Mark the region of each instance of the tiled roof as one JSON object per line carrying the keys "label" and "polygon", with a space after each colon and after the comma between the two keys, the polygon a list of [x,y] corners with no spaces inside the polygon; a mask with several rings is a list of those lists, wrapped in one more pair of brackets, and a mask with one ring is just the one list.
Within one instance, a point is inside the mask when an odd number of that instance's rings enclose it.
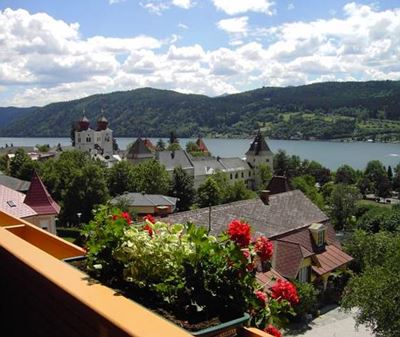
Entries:
{"label": "tiled roof", "polygon": [[236,157],[231,157],[233,158],[220,158],[219,160],[227,172],[232,171],[230,170],[236,171],[241,170],[245,170],[249,169],[249,167],[248,163],[240,158]]}
{"label": "tiled roof", "polygon": [[20,218],[24,218],[37,215],[37,213],[30,207],[24,203],[25,196],[26,195],[22,193],[9,188],[3,185],[0,185],[0,209],[16,217]]}
{"label": "tiled roof", "polygon": [[157,158],[161,164],[165,166],[168,171],[172,171],[175,167],[179,167],[180,165],[183,169],[192,168],[193,168],[193,165],[189,157],[186,152],[187,151],[181,150],[177,150],[175,151],[165,151],[157,152]]}
{"label": "tiled roof", "polygon": [[218,170],[224,170],[224,166],[217,159],[213,157],[195,157],[192,159],[192,163],[194,167],[194,175],[196,176],[209,175],[213,174]]}
{"label": "tiled roof", "polygon": [[[259,199],[254,199],[239,201],[212,207],[211,214],[211,233],[217,234],[226,230],[228,224],[234,219],[242,219],[251,224],[254,230],[263,234],[270,238],[300,228],[307,226],[315,222],[323,222],[328,220],[327,216],[316,206],[299,190],[296,190],[270,196],[268,205],[266,205]],[[209,208],[203,208],[195,210],[173,214],[168,216],[167,221],[181,223],[192,222],[198,225],[207,227],[209,219]]]}
{"label": "tiled roof", "polygon": [[31,184],[26,196],[24,203],[28,205],[32,208],[40,215],[55,214],[59,214],[60,210],[60,206],[54,201],[36,172],[34,172],[31,180]]}
{"label": "tiled roof", "polygon": [[276,282],[278,280],[286,280],[282,275],[278,273],[275,269],[271,268],[269,271],[265,272],[257,272],[256,275],[257,281],[258,281],[260,285],[264,286],[264,291],[268,291]]}
{"label": "tiled roof", "polygon": [[274,248],[273,267],[281,274],[285,277],[290,278],[295,278],[301,265],[303,258],[303,253],[299,244],[293,243],[278,240],[273,242]]}
{"label": "tiled roof", "polygon": [[130,159],[150,158],[154,157],[152,152],[147,146],[145,140],[139,137],[136,140],[130,147],[127,152],[127,158]]}
{"label": "tiled roof", "polygon": [[0,185],[3,185],[16,191],[25,192],[29,189],[30,183],[30,182],[22,180],[12,177],[6,175],[0,174]]}
{"label": "tiled roof", "polygon": [[282,193],[287,192],[293,190],[293,189],[286,177],[282,176],[273,176],[268,185],[266,189],[270,191],[270,195]]}
{"label": "tiled roof", "polygon": [[313,271],[317,273],[318,275],[322,275],[334,270],[348,263],[353,260],[353,258],[338,248],[333,245],[329,245],[325,247],[325,251],[316,255],[316,258],[320,266],[312,266]]}
{"label": "tiled roof", "polygon": [[127,202],[131,206],[175,206],[178,198],[168,196],[152,194],[132,193],[126,193],[116,197],[111,200],[111,203],[116,203],[122,199]]}

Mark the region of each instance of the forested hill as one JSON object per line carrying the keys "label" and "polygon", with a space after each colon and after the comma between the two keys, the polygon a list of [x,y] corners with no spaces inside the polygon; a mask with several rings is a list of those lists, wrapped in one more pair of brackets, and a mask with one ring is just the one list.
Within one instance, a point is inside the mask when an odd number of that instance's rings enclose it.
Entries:
{"label": "forested hill", "polygon": [[0,128],[7,126],[7,125],[26,114],[32,112],[38,108],[36,107],[23,108],[9,107],[0,107]]}
{"label": "forested hill", "polygon": [[3,127],[4,124],[0,125],[0,136],[69,136],[72,122],[78,120],[84,111],[93,124],[103,110],[117,136],[144,136],[153,137],[166,136],[174,129],[179,137],[187,137],[200,135],[219,136],[241,136],[251,134],[259,127],[269,136],[277,138],[319,138],[324,139],[346,137],[358,137],[400,134],[400,81],[371,81],[369,82],[329,82],[293,87],[266,87],[242,93],[211,98],[203,95],[183,94],[172,91],[147,88],[91,96],[74,101],[54,103],[22,115]]}

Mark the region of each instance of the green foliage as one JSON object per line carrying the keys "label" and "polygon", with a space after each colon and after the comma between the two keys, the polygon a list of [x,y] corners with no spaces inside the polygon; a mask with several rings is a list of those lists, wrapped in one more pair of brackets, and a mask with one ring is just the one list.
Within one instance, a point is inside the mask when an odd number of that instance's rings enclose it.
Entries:
{"label": "green foliage", "polygon": [[256,181],[259,181],[259,186],[257,186],[257,189],[260,190],[265,189],[267,186],[272,177],[272,171],[269,165],[265,164],[266,163],[261,163],[258,167],[257,171],[256,172],[257,178],[256,176]]}
{"label": "green foliage", "polygon": [[142,162],[134,166],[132,181],[132,189],[137,192],[142,192],[150,194],[162,194],[164,195],[168,193],[170,185],[170,178],[164,166],[160,164],[156,159],[150,159]]}
{"label": "green foliage", "polygon": [[352,222],[352,218],[355,214],[356,210],[356,203],[361,197],[357,188],[353,186],[342,184],[334,185],[329,199],[330,211],[330,217],[336,229],[339,230],[349,227]]}
{"label": "green foliage", "polygon": [[[106,179],[106,169],[101,163],[90,158],[88,154],[77,151],[66,151],[61,153],[59,159],[51,159],[44,162],[40,167],[40,175],[42,179],[52,195],[61,205],[61,212],[59,216],[59,221],[64,225],[68,223],[75,225],[89,221],[92,217],[92,209],[97,205],[105,203],[108,198],[108,191]],[[77,213],[81,213],[81,218],[78,217]]]}
{"label": "green foliage", "polygon": [[119,195],[125,192],[131,192],[135,191],[134,177],[134,173],[135,169],[133,165],[127,161],[120,161],[111,167],[108,171],[107,178],[107,182],[110,194],[113,196]]}
{"label": "green foliage", "polygon": [[307,314],[312,314],[317,310],[318,300],[319,291],[315,288],[313,284],[309,283],[303,283],[298,281],[294,281],[300,299],[300,303],[293,308],[296,313],[296,318],[303,318]]}
{"label": "green foliage", "polygon": [[397,337],[400,330],[400,312],[398,309],[398,301],[400,282],[400,266],[398,262],[400,258],[400,237],[381,233],[372,236],[364,233],[359,233],[349,251],[354,252],[356,257],[361,263],[362,273],[351,280],[346,288],[345,295],[342,301],[342,308],[349,310],[352,308],[357,308],[356,317],[357,324],[365,324],[370,327],[375,334],[380,337]]}
{"label": "green foliage", "polygon": [[206,207],[220,204],[223,199],[223,192],[220,188],[214,177],[210,176],[200,185],[197,191],[197,202],[200,207]]}
{"label": "green foliage", "polygon": [[49,144],[39,145],[40,144],[36,145],[36,146],[40,152],[44,152],[44,153],[49,151],[50,150],[50,146]]}
{"label": "green foliage", "polygon": [[171,145],[170,143],[166,149],[168,151],[176,151],[181,150],[181,147],[179,143],[171,143]]}
{"label": "green foliage", "polygon": [[193,177],[188,175],[180,166],[174,169],[169,191],[169,195],[178,198],[177,205],[177,209],[180,211],[184,211],[189,210],[193,203],[195,198],[194,180]]}
{"label": "green foliage", "polygon": [[20,148],[16,150],[14,157],[10,160],[8,169],[8,173],[13,177],[18,178],[24,180],[30,181],[32,176],[33,172],[38,166],[37,162],[32,161],[24,149]]}
{"label": "green foliage", "polygon": [[238,180],[231,184],[230,185],[228,191],[229,191],[229,195],[225,201],[226,203],[236,201],[249,199],[257,197],[257,194],[249,189],[247,187],[244,181],[242,180]]}
{"label": "green foliage", "polygon": [[[5,126],[1,131],[1,136],[68,136],[71,122],[80,119],[83,108],[89,119],[96,120],[102,107],[109,113],[108,118],[116,135],[128,137],[145,134],[149,137],[169,137],[169,130],[175,130],[180,137],[191,137],[199,134],[218,135],[247,135],[254,131],[256,125],[264,125],[269,135],[278,138],[321,138],[354,137],[360,139],[386,137],[396,138],[399,133],[399,123],[393,120],[399,120],[399,103],[400,83],[392,81],[362,82],[318,83],[295,87],[280,88],[266,87],[238,94],[212,98],[201,95],[187,95],[171,91],[146,88],[103,95],[94,95],[82,99],[52,104],[41,108],[35,108],[16,118],[10,123],[0,123]],[[6,122],[15,116],[15,111],[7,116]],[[383,113],[384,120],[377,119],[378,115]]]}
{"label": "green foliage", "polygon": [[380,231],[398,232],[400,228],[400,208],[395,206],[390,208],[376,207],[372,207],[360,217],[358,218],[357,223],[357,227],[371,233],[376,233]]}
{"label": "green foliage", "polygon": [[348,165],[342,165],[337,169],[335,177],[335,183],[338,184],[344,184],[351,185],[356,183],[357,181],[357,176],[356,172],[353,168]]}
{"label": "green foliage", "polygon": [[307,176],[300,176],[296,177],[291,180],[293,187],[300,190],[316,205],[320,208],[322,209],[324,206],[324,201],[322,195],[320,194],[315,186],[315,181],[313,177],[309,176],[305,175]]}
{"label": "green foliage", "polygon": [[164,151],[166,149],[166,145],[164,141],[161,138],[157,141],[156,146],[156,150],[159,151]]}
{"label": "green foliage", "polygon": [[2,155],[4,156],[0,156],[0,172],[4,173],[4,174],[8,173],[8,162],[9,160],[7,155]]}
{"label": "green foliage", "polygon": [[374,160],[369,162],[368,163],[364,173],[364,178],[368,185],[365,192],[374,193],[381,197],[386,197],[390,196],[391,185],[387,175],[387,173],[382,163],[378,160]]}
{"label": "green foliage", "polygon": [[[243,248],[225,232],[217,237],[208,235],[205,228],[192,225],[168,224],[160,222],[153,223],[147,220],[144,226],[132,224],[123,213],[103,207],[96,212],[94,220],[89,223],[83,231],[87,239],[88,259],[88,272],[108,285],[116,286],[135,300],[150,302],[158,308],[168,312],[168,316],[192,323],[217,317],[222,321],[240,317],[251,308],[254,323],[262,328],[269,322],[283,324],[287,316],[294,313],[288,301],[284,299],[277,300],[270,298],[265,294],[266,301],[260,302],[254,293],[259,286],[255,276],[256,251],[253,243]],[[146,294],[146,300],[139,294]],[[247,257],[242,250],[248,251]]]}

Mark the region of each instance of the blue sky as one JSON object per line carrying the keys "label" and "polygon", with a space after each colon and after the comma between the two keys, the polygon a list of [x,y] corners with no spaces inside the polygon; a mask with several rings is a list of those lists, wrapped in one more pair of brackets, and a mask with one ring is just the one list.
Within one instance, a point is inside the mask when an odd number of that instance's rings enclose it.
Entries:
{"label": "blue sky", "polygon": [[392,1],[292,0],[119,0],[14,0],[0,2],[0,106],[13,105],[21,106],[42,105],[56,101],[73,99],[96,93],[131,89],[146,86],[176,90],[181,92],[206,94],[211,96],[253,89],[262,86],[276,86],[297,85],[321,81],[400,79],[400,1]]}

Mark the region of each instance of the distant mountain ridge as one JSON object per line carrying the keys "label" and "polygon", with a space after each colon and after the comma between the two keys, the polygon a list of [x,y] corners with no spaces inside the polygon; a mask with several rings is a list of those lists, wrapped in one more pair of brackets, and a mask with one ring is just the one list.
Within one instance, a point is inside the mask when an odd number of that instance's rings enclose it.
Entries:
{"label": "distant mountain ridge", "polygon": [[0,107],[0,129],[5,127],[12,122],[25,115],[37,109],[37,107],[20,108],[14,107]]}
{"label": "distant mountain ridge", "polygon": [[[21,108],[13,108],[15,116],[2,112],[5,108],[0,108],[0,136],[22,136],[26,137],[39,136],[47,137],[58,136],[69,136],[72,122],[78,120],[84,112],[91,121],[93,126],[103,110],[116,136],[140,136],[157,137],[168,136],[171,130],[175,130],[179,137],[188,137],[200,135],[217,136],[239,136],[253,133],[256,128],[260,128],[272,137],[288,138],[293,137],[337,138],[335,130],[342,131],[340,137],[357,133],[359,123],[368,121],[391,120],[400,120],[400,81],[369,81],[367,82],[328,82],[292,87],[267,87],[236,94],[214,97],[192,94],[182,94],[174,91],[146,88],[95,95],[71,101],[54,103],[38,108],[18,112]],[[325,124],[330,127],[323,132],[316,132]],[[352,125],[343,131],[342,125]],[[298,124],[305,126],[296,130]]]}

